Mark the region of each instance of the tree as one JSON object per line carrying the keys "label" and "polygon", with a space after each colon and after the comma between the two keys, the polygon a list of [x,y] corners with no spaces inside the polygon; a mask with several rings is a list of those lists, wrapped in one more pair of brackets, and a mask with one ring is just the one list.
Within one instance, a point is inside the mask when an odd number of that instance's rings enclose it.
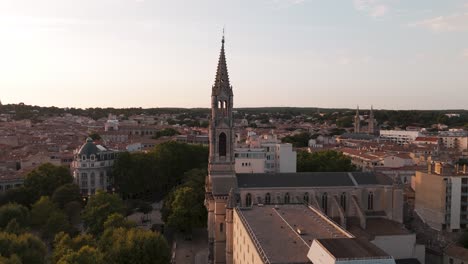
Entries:
{"label": "tree", "polygon": [[104,261],[103,254],[95,248],[86,245],[86,246],[81,247],[78,251],[69,251],[58,260],[57,264],[101,264],[108,263]]}
{"label": "tree", "polygon": [[283,138],[282,137],[282,142],[285,143],[290,143],[295,147],[307,147],[308,145],[309,140],[311,137],[310,133],[306,132],[304,132],[294,135],[287,136]]}
{"label": "tree", "polygon": [[82,218],[86,227],[87,227],[90,233],[96,235],[101,234],[104,228],[104,223],[111,214],[116,213],[124,213],[125,207],[122,200],[116,195],[98,191],[97,194],[91,197],[90,198],[85,208],[84,207]]}
{"label": "tree", "polygon": [[80,191],[78,185],[71,183],[69,183],[61,186],[55,190],[52,196],[52,201],[57,204],[60,208],[64,208],[67,203],[74,202],[80,202],[81,200],[81,196]]}
{"label": "tree", "polygon": [[151,231],[134,228],[129,229],[121,228],[113,229],[111,228],[106,230],[99,243],[99,249],[105,254],[104,258],[108,263],[123,264],[131,263],[148,264],[152,263],[157,264],[164,264],[169,263],[170,257],[170,249],[165,239],[159,233],[155,233]]}
{"label": "tree", "polygon": [[113,214],[111,214],[104,223],[104,229],[111,229],[122,228],[129,229],[135,227],[136,225],[134,222],[126,220],[121,214],[115,213]]}
{"label": "tree", "polygon": [[31,212],[32,222],[32,226],[39,230],[44,238],[49,239],[53,238],[56,234],[62,231],[70,233],[72,230],[70,223],[67,216],[46,196],[42,196],[32,207]]}
{"label": "tree", "polygon": [[37,198],[41,196],[51,196],[58,187],[68,183],[72,183],[73,179],[68,168],[64,166],[57,166],[47,163],[40,166],[29,173],[27,175],[24,181],[25,188],[35,194]]}
{"label": "tree", "polygon": [[23,186],[19,186],[21,187],[12,188],[8,190],[2,195],[0,195],[0,205],[1,205],[9,203],[15,203],[23,205],[28,207],[33,203],[34,203],[37,198],[35,194],[28,189]]}
{"label": "tree", "polygon": [[82,207],[82,206],[81,202],[75,201],[73,201],[66,204],[65,203],[64,211],[67,216],[69,220],[72,225],[78,225],[80,222],[80,215]]}
{"label": "tree", "polygon": [[49,216],[53,213],[58,210],[57,206],[53,203],[52,202],[49,197],[45,196],[42,196],[41,198],[32,205],[31,212],[31,225],[36,228],[40,228],[45,225],[48,220]]}
{"label": "tree", "polygon": [[151,138],[155,139],[159,139],[161,137],[166,136],[170,136],[179,135],[180,133],[176,130],[172,128],[166,128],[156,132],[154,136]]}
{"label": "tree", "polygon": [[114,181],[117,189],[124,198],[140,198],[146,194],[154,194],[159,198],[166,194],[174,187],[182,183],[186,171],[195,168],[203,168],[207,166],[208,156],[208,147],[197,145],[191,145],[172,141],[157,145],[154,150],[148,153],[122,153],[118,158],[114,164],[113,171]]}
{"label": "tree", "polygon": [[46,263],[46,254],[47,252],[45,244],[38,238],[30,233],[26,233],[18,235],[10,233],[0,232],[0,256],[11,259],[8,261],[11,261],[17,258],[21,260],[21,263],[36,264],[41,264]]}
{"label": "tree", "polygon": [[22,233],[23,233],[24,230],[21,227],[16,219],[17,218],[13,218],[6,226],[4,231],[8,233],[12,233],[18,235]]}
{"label": "tree", "polygon": [[298,172],[333,172],[354,171],[357,169],[351,162],[350,158],[347,157],[340,152],[335,151],[331,150],[326,150],[328,151],[323,151],[311,153],[304,151],[299,151],[297,154],[297,168]]}
{"label": "tree", "polygon": [[17,223],[22,227],[26,227],[29,223],[29,215],[30,217],[29,211],[25,206],[17,204],[12,203],[8,204],[7,204],[0,207],[0,228],[4,228],[9,224],[11,220],[16,219]]}
{"label": "tree", "polygon": [[171,209],[172,213],[169,215],[167,224],[172,227],[184,233],[191,233],[192,229],[196,227],[204,226],[206,219],[206,210],[202,202],[200,202],[199,196],[193,188],[189,187],[182,187],[175,190],[173,201],[171,205]]}
{"label": "tree", "polygon": [[91,235],[87,234],[82,234],[78,235],[73,238],[70,237],[70,235],[63,232],[59,232],[55,237],[53,244],[52,263],[56,263],[60,261],[62,257],[66,256],[71,253],[75,252],[79,252],[83,247],[97,248],[97,244],[95,240]]}

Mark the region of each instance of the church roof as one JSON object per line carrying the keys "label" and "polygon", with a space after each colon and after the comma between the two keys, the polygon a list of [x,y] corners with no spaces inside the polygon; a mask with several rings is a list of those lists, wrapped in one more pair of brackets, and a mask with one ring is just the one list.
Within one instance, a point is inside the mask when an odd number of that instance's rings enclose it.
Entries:
{"label": "church roof", "polygon": [[239,188],[253,188],[298,187],[333,187],[348,186],[371,185],[392,185],[392,180],[384,175],[379,175],[368,172],[354,172],[350,173],[346,172],[300,172],[298,173],[277,173],[273,174],[261,173],[253,173],[237,174],[237,182]]}
{"label": "church roof", "polygon": [[212,89],[212,95],[218,95],[223,91],[227,92],[227,95],[232,95],[232,88],[230,85],[225,54],[224,44],[225,40],[223,35],[222,42],[222,44],[219,58],[215,80],[215,82]]}

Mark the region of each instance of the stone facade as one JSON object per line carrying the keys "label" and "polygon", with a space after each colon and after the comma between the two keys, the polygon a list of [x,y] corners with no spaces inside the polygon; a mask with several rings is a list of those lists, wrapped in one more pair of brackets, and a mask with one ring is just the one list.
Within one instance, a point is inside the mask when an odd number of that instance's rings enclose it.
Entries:
{"label": "stone facade", "polygon": [[236,174],[235,169],[234,143],[235,139],[232,111],[233,107],[233,91],[229,81],[224,48],[224,36],[223,38],[215,82],[212,88],[211,103],[211,119],[209,132],[210,150],[208,170],[205,189],[206,190],[205,203],[208,213],[209,258],[211,263],[219,264],[224,263],[232,264],[236,245],[233,240],[234,212],[237,208],[248,208],[255,205],[260,207],[264,204],[301,204],[305,203],[327,215],[346,228],[348,219],[357,220],[361,227],[365,229],[367,219],[374,218],[385,218],[401,223],[403,218],[403,194],[402,187],[396,184],[388,176],[361,172],[349,173],[345,172],[291,173],[256,173]]}

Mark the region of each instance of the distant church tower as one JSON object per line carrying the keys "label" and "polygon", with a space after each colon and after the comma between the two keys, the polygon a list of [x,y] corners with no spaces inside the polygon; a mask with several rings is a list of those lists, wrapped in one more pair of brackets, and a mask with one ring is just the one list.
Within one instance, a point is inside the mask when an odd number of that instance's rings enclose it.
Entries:
{"label": "distant church tower", "polygon": [[376,122],[374,116],[373,110],[373,106],[371,106],[370,112],[368,120],[368,134],[372,135],[375,134],[375,124]]}
{"label": "distant church tower", "polygon": [[234,122],[232,113],[233,105],[233,92],[229,80],[224,47],[224,35],[223,33],[222,44],[217,69],[215,82],[212,87],[211,104],[211,118],[209,132],[210,147],[209,148],[209,155],[208,176],[206,182],[206,192],[205,205],[208,211],[208,235],[210,247],[209,257],[215,264],[226,263],[232,263],[232,246],[231,242],[226,243],[226,232],[230,232],[231,225],[227,226],[226,219],[226,205],[230,190],[237,187],[237,183],[234,165],[235,161],[234,154],[234,144],[235,136],[233,128]]}
{"label": "distant church tower", "polygon": [[359,110],[359,106],[357,106],[355,118],[354,116],[354,133],[358,133],[362,132],[360,130],[360,119]]}

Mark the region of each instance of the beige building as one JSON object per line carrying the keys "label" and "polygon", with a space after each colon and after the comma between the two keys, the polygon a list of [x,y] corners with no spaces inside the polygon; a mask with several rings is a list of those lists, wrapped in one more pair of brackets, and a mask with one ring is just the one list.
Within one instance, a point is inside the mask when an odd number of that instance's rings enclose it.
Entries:
{"label": "beige building", "polygon": [[[311,216],[315,221],[317,217],[333,219],[342,226],[347,226],[348,220],[355,219],[361,229],[366,229],[368,219],[386,219],[401,223],[403,216],[403,188],[396,184],[388,176],[378,174],[361,172],[271,173],[254,173],[236,174],[235,169],[234,143],[235,139],[232,111],[233,107],[233,92],[228,77],[223,38],[215,82],[212,88],[211,103],[211,118],[209,131],[210,149],[205,203],[208,213],[209,259],[213,263],[284,263],[265,260],[265,251],[261,249],[268,244],[282,245],[285,238],[266,240],[263,245],[254,237],[250,235],[250,243],[244,232],[233,229],[237,222],[236,228],[241,228],[239,222],[243,215],[266,208],[276,210],[275,206],[287,208],[291,204],[301,205],[308,204],[303,210],[315,212],[315,216]],[[347,240],[329,242],[327,236],[310,237],[306,242],[308,248],[316,247],[323,254],[328,254],[327,260],[322,262],[314,261],[314,263],[353,263],[351,262],[340,262],[354,258],[362,259],[362,263],[394,263],[393,258],[372,246],[364,246],[345,232],[330,219],[327,223],[337,230],[337,234],[343,234]],[[273,237],[276,229],[261,231],[247,222],[242,225],[252,233],[267,232]],[[312,257],[307,250],[301,251],[303,261],[293,263],[309,263]],[[283,251],[292,250],[297,245],[286,243]],[[304,224],[303,228],[312,232],[313,227]],[[245,245],[240,249],[239,238]],[[267,218],[276,211],[264,214]],[[285,223],[280,229],[290,227]],[[353,251],[358,255],[353,258]],[[271,224],[265,220],[264,225]],[[279,218],[284,215],[280,211]]]}
{"label": "beige building", "polygon": [[109,190],[111,183],[110,179],[112,166],[119,153],[116,151],[108,149],[104,146],[95,144],[91,138],[88,138],[85,143],[79,149],[75,151],[75,157],[71,167],[74,181],[79,187],[83,196],[94,195],[97,190]]}
{"label": "beige building", "polygon": [[414,184],[415,192],[415,210],[424,222],[434,229],[439,230],[455,231],[461,229],[466,229],[468,222],[468,172],[465,165],[461,170],[457,165],[454,169],[452,166],[440,163],[429,164],[427,171],[417,171]]}
{"label": "beige building", "polygon": [[240,264],[281,263],[285,264],[292,263],[298,264],[303,263],[325,264],[344,263],[380,263],[395,263],[394,258],[373,244],[363,239],[358,239],[328,218],[320,211],[312,207],[301,204],[289,204],[285,205],[257,205],[247,208],[236,207],[233,211],[232,231],[233,251],[233,263]]}

